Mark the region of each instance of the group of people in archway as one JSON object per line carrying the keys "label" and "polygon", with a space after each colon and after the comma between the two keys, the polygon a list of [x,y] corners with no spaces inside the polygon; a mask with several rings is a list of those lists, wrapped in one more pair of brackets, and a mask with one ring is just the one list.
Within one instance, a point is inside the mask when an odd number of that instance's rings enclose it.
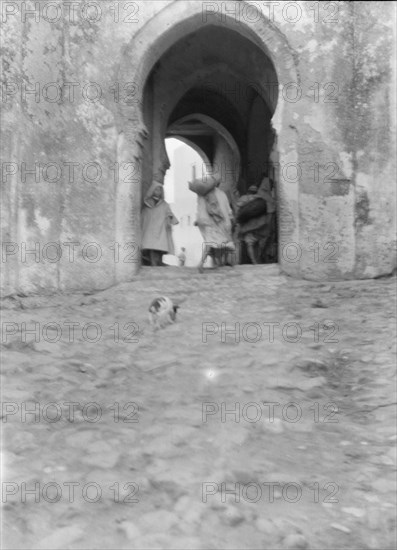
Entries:
{"label": "group of people in archway", "polygon": [[[200,231],[204,242],[202,257],[198,266],[199,271],[203,272],[204,264],[208,256],[212,257],[214,266],[233,265],[242,259],[244,251],[252,264],[274,262],[275,213],[276,209],[271,179],[263,173],[259,186],[251,185],[246,193],[236,200],[233,211],[226,193],[219,188],[219,182],[208,192],[197,195],[197,218],[194,224]],[[172,232],[172,226],[179,223],[165,199],[163,184],[154,182],[145,196],[142,214],[142,259],[144,265],[158,266],[163,265],[163,254],[175,254]]]}

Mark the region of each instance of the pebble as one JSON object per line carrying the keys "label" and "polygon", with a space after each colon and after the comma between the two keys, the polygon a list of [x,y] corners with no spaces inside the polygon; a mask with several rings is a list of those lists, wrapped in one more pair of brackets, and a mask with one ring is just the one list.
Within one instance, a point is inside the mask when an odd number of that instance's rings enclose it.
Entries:
{"label": "pebble", "polygon": [[342,510],[344,512],[355,517],[359,518],[365,516],[366,512],[364,509],[362,509],[351,507],[343,507]]}
{"label": "pebble", "polygon": [[192,524],[200,524],[202,515],[203,515],[204,511],[198,504],[194,504],[196,505],[192,505],[185,509],[184,513],[182,515],[183,524],[186,525],[186,532],[190,533],[189,532],[189,528],[190,530]]}
{"label": "pebble", "polygon": [[332,528],[345,533],[347,534],[351,533],[351,530],[347,527],[343,525],[336,523],[332,523],[331,526]]}
{"label": "pebble", "polygon": [[166,436],[156,438],[150,441],[145,444],[145,454],[155,454],[164,458],[169,458],[175,456],[175,444],[170,438]]}
{"label": "pebble", "polygon": [[66,471],[66,467],[61,465],[56,465],[58,466],[47,466],[43,468],[44,473],[46,473],[61,472]]}
{"label": "pebble", "polygon": [[[33,449],[38,447],[38,443],[35,439],[35,437],[32,433],[25,431],[20,432],[16,432],[12,439],[12,446],[15,451],[20,452],[29,449]],[[4,428],[3,433],[4,435]]]}
{"label": "pebble", "polygon": [[231,526],[235,526],[244,521],[245,517],[241,510],[232,505],[228,505],[224,513],[225,522],[229,525]]}
{"label": "pebble", "polygon": [[377,491],[383,493],[385,493],[393,490],[393,483],[385,479],[379,478],[371,483],[372,487]]}
{"label": "pebble", "polygon": [[309,378],[302,380],[291,378],[284,378],[280,377],[276,378],[276,381],[272,382],[268,385],[269,388],[298,389],[302,391],[307,391],[313,388],[323,386],[327,381],[324,377],[320,376],[317,377]]}
{"label": "pebble", "polygon": [[90,430],[81,430],[71,434],[66,437],[66,444],[72,447],[81,447],[86,445],[96,437],[99,436],[97,432]]}
{"label": "pebble", "polygon": [[59,368],[49,364],[40,367],[37,373],[39,375],[45,376],[53,378],[58,377],[60,373],[60,369]]}
{"label": "pebble", "polygon": [[[102,490],[102,498],[115,499],[116,489],[112,490],[109,488],[118,482],[120,487],[124,486],[123,476],[119,474],[112,469],[106,469],[92,468],[84,477],[84,483],[100,483]],[[122,501],[126,497],[127,491],[120,490],[119,500]],[[131,479],[132,475],[129,479],[129,481],[134,481],[138,482],[138,479]],[[141,489],[141,476],[139,479],[139,486]]]}
{"label": "pebble", "polygon": [[233,470],[232,472],[231,479],[236,482],[238,482],[241,484],[247,484],[255,482],[255,480],[256,476],[249,470]]}
{"label": "pebble", "polygon": [[365,494],[363,495],[366,501],[371,502],[377,503],[381,501],[377,495],[369,494]]}
{"label": "pebble", "polygon": [[178,518],[174,513],[164,510],[158,510],[146,514],[141,517],[139,523],[140,526],[144,532],[166,533],[170,528],[178,522]]}
{"label": "pebble", "polygon": [[187,496],[182,496],[184,497],[179,498],[174,508],[174,511],[178,513],[182,513],[186,511],[192,504],[192,503],[191,499]]}
{"label": "pebble", "polygon": [[[313,420],[308,419],[304,420],[303,416],[297,422],[293,422],[285,421],[285,427],[289,430],[296,433],[299,432],[312,432],[314,425]],[[296,409],[291,407],[291,412],[287,413],[291,415],[292,419],[294,414],[297,414]]]}
{"label": "pebble", "polygon": [[366,523],[370,529],[374,530],[379,528],[382,529],[384,520],[383,515],[384,514],[382,510],[378,509],[379,510],[373,509],[367,518]]}
{"label": "pebble", "polygon": [[115,466],[119,459],[120,454],[114,447],[107,443],[102,441],[98,441],[89,445],[87,450],[87,454],[82,457],[81,460],[82,462],[91,466],[95,466],[101,468],[112,468]]}
{"label": "pebble", "polygon": [[133,523],[128,521],[125,521],[120,524],[120,528],[124,531],[128,539],[132,542],[137,541],[135,540],[141,536],[141,532],[137,526]]}
{"label": "pebble", "polygon": [[62,550],[73,543],[84,534],[84,530],[76,525],[62,528],[55,529],[50,535],[41,540],[38,544],[33,547],[34,550]]}
{"label": "pebble", "polygon": [[397,449],[396,447],[392,447],[387,453],[387,457],[391,459],[391,464],[396,464],[397,460]]}
{"label": "pebble", "polygon": [[311,303],[311,307],[314,308],[328,308],[328,305],[327,305],[322,301],[318,299]]}
{"label": "pebble", "polygon": [[262,532],[267,534],[271,534],[277,531],[276,527],[272,521],[268,519],[264,518],[259,518],[255,521],[255,525],[258,530]]}
{"label": "pebble", "polygon": [[297,388],[303,391],[307,391],[313,388],[325,385],[327,382],[326,378],[320,376],[318,377],[313,378],[300,382],[297,386]]}
{"label": "pebble", "polygon": [[297,534],[289,534],[283,541],[283,547],[287,549],[300,549],[304,550],[309,548],[309,544],[305,537],[303,535]]}
{"label": "pebble", "polygon": [[383,464],[393,466],[396,462],[396,460],[392,458],[391,457],[386,455],[379,458],[379,462],[380,462]]}

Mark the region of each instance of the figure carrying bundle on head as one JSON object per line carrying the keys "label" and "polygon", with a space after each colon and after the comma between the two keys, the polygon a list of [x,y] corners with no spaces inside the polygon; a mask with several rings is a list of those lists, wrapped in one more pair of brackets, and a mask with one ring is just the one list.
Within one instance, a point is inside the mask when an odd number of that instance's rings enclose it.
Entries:
{"label": "figure carrying bundle on head", "polygon": [[226,194],[219,189],[220,180],[208,176],[202,180],[195,180],[189,183],[189,188],[197,194],[197,218],[195,224],[199,229],[204,240],[203,247],[202,257],[198,267],[200,273],[203,273],[203,268],[206,258],[210,255],[213,257],[215,266],[227,264],[227,253],[234,253],[235,247],[232,237],[232,228],[233,214]]}

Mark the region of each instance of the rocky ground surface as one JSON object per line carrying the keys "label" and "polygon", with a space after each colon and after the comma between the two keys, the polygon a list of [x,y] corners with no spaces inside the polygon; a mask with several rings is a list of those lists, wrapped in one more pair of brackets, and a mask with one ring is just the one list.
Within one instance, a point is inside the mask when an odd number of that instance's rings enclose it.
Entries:
{"label": "rocky ground surface", "polygon": [[[395,278],[327,283],[294,280],[280,274],[275,266],[240,266],[199,274],[187,268],[143,268],[135,281],[100,292],[7,298],[2,303],[3,415],[3,548],[12,549],[161,549],[390,549],[395,547],[396,451],[396,423]],[[156,332],[150,328],[147,317],[148,303],[159,294],[183,301],[176,323]]]}

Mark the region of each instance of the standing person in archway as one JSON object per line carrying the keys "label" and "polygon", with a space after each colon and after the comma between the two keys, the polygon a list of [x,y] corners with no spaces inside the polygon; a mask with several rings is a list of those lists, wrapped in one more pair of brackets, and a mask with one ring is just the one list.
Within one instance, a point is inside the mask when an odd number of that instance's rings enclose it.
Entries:
{"label": "standing person in archway", "polygon": [[[275,201],[273,197],[270,180],[267,176],[263,174],[259,189],[255,186],[250,186],[248,190],[248,194],[242,196],[237,202],[237,218],[239,223],[238,230],[239,238],[246,244],[247,252],[252,264],[262,263],[271,255],[268,250],[274,228],[274,220],[276,208]],[[244,218],[241,214],[244,207],[246,211]],[[248,213],[251,208],[251,215]],[[257,245],[257,250],[254,249]]]}
{"label": "standing person in archway", "polygon": [[163,185],[158,182],[153,182],[144,199],[144,206],[142,212],[142,253],[151,266],[159,266],[163,265],[162,258],[164,254],[173,254],[175,253],[172,235],[172,226],[179,223],[171,210],[170,206],[164,199],[164,192]]}
{"label": "standing person in archway", "polygon": [[235,251],[235,246],[232,239],[232,228],[233,214],[226,194],[218,188],[220,182],[218,182],[217,187],[207,193],[203,196],[198,195],[197,204],[197,218],[195,223],[198,227],[204,240],[202,257],[198,267],[199,272],[202,273],[204,264],[208,254],[213,256],[215,265],[223,265],[226,253]]}
{"label": "standing person in archway", "polygon": [[178,254],[179,266],[182,267],[185,265],[186,261],[186,249],[185,247],[181,247],[181,251],[179,255]]}

